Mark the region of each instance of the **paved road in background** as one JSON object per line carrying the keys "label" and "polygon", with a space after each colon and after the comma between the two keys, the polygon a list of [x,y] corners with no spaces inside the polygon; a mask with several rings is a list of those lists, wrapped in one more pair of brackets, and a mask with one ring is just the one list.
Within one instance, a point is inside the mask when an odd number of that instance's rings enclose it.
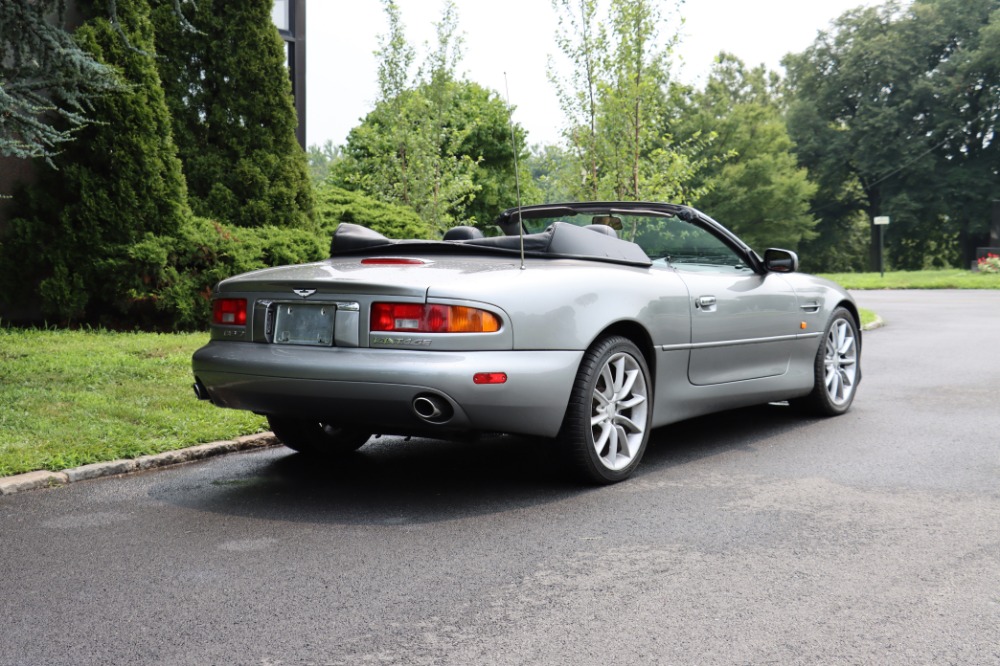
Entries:
{"label": "paved road in background", "polygon": [[472,444],[382,440],[366,446],[354,462],[333,470],[312,465],[283,448],[237,455],[155,472],[0,498],[0,665],[411,664],[1000,664],[1000,292],[860,292],[859,303],[880,313],[888,326],[865,335],[864,377],[852,412],[830,420],[801,419],[776,405],[702,418],[658,430],[636,477],[609,488],[579,488],[558,477],[558,459],[532,442],[500,438]]}

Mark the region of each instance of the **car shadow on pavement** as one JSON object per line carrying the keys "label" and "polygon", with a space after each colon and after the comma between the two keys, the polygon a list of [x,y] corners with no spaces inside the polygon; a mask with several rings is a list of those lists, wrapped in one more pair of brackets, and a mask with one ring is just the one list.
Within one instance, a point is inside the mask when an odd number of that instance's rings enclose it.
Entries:
{"label": "car shadow on pavement", "polygon": [[[608,489],[582,484],[568,474],[557,446],[551,440],[494,434],[465,442],[387,437],[375,439],[353,454],[320,462],[282,447],[248,455],[238,464],[205,468],[201,483],[180,488],[166,482],[152,490],[157,499],[196,510],[277,520],[329,524],[368,524],[399,525],[428,523],[515,510],[556,502],[585,493],[602,493]],[[648,478],[684,464],[729,451],[744,449],[810,422],[785,407],[763,406],[689,420],[655,430],[636,476]]]}
{"label": "car shadow on pavement", "polygon": [[637,474],[649,473],[732,451],[752,451],[756,446],[826,419],[807,417],[783,403],[775,403],[721,412],[683,421],[654,430],[641,465]]}

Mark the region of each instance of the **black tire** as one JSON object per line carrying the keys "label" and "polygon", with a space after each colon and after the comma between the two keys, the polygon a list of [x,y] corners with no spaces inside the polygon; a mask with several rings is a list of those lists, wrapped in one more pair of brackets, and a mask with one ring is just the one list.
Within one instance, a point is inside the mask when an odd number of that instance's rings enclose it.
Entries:
{"label": "black tire", "polygon": [[585,481],[598,484],[612,484],[628,478],[639,464],[648,443],[652,413],[652,383],[647,363],[641,351],[629,339],[619,336],[607,336],[594,343],[584,356],[576,377],[559,438],[572,470]]}
{"label": "black tire", "polygon": [[836,416],[847,412],[852,404],[861,375],[861,349],[858,325],[852,313],[845,308],[839,306],[832,314],[821,339],[814,361],[814,388],[808,396],[791,401],[791,405],[805,413],[818,416]]}
{"label": "black tire", "polygon": [[276,416],[267,416],[269,425],[276,437],[287,447],[307,455],[329,457],[349,454],[364,445],[372,435],[368,432],[347,428],[342,428],[326,423],[314,420]]}

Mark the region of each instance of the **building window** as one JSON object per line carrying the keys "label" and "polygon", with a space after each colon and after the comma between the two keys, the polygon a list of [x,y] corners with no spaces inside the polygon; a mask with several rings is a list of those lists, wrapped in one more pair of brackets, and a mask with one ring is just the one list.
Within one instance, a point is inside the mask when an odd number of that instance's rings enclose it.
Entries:
{"label": "building window", "polygon": [[272,19],[277,28],[281,31],[286,33],[291,31],[291,22],[290,18],[291,4],[290,0],[274,0],[274,4],[272,8]]}

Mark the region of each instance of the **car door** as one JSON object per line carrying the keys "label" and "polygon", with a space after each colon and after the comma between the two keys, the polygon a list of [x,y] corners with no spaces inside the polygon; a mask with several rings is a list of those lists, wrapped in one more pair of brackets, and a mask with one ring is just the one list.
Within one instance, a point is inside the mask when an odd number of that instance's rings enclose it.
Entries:
{"label": "car door", "polygon": [[673,235],[667,261],[688,288],[691,328],[691,347],[688,372],[690,383],[697,385],[710,385],[750,380],[780,375],[787,371],[794,342],[799,331],[800,322],[796,295],[788,281],[777,273],[756,273],[746,257],[708,229],[685,222],[686,228]]}

